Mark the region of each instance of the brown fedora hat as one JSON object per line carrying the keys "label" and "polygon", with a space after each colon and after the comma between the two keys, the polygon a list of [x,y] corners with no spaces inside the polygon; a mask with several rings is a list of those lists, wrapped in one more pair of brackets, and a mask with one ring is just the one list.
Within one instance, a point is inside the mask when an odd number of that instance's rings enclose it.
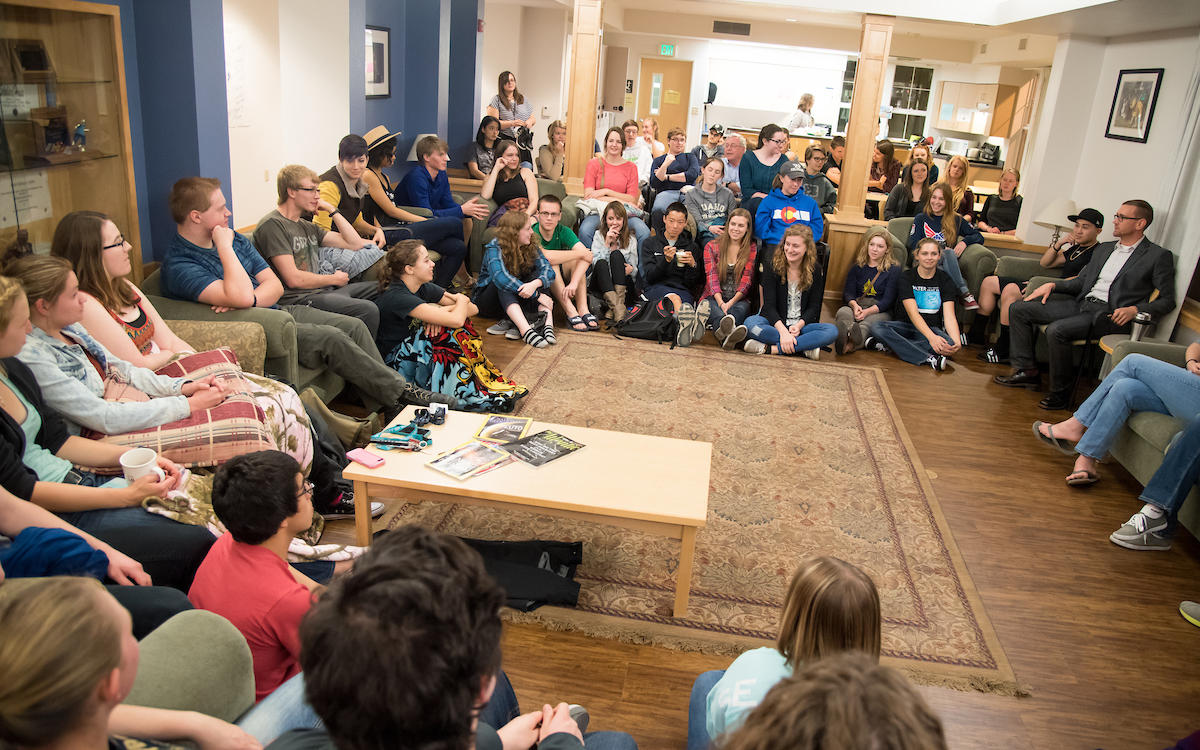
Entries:
{"label": "brown fedora hat", "polygon": [[364,138],[367,142],[368,150],[372,150],[383,143],[400,135],[403,131],[390,132],[386,126],[380,125],[373,128],[364,135]]}

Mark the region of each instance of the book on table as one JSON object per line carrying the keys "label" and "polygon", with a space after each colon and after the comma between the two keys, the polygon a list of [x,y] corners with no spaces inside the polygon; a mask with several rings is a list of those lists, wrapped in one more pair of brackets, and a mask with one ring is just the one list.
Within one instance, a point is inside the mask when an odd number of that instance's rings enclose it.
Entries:
{"label": "book on table", "polygon": [[510,455],[488,444],[473,440],[426,463],[428,467],[460,480],[476,475],[498,463],[509,460]]}
{"label": "book on table", "polygon": [[552,430],[544,430],[538,433],[498,446],[499,449],[533,466],[540,466],[581,449],[585,445]]}
{"label": "book on table", "polygon": [[525,437],[533,421],[531,418],[500,415],[489,415],[474,437],[480,441],[490,443],[508,443]]}

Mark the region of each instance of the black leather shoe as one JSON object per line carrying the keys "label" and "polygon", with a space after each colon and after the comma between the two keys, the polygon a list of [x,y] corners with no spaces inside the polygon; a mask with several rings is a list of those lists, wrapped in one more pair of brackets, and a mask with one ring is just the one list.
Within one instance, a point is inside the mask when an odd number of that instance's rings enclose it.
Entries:
{"label": "black leather shoe", "polygon": [[998,375],[993,378],[993,382],[999,385],[1010,387],[1016,387],[1035,388],[1039,387],[1041,382],[1040,373],[1036,370],[1017,370],[1009,375],[1003,376]]}
{"label": "black leather shoe", "polygon": [[1046,410],[1065,410],[1069,409],[1069,403],[1066,393],[1056,392],[1049,392],[1038,404],[1039,408]]}

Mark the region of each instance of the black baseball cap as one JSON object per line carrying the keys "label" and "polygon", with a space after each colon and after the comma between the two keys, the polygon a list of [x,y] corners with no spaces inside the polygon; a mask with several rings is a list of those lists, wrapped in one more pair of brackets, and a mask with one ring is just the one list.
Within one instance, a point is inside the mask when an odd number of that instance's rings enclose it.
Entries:
{"label": "black baseball cap", "polygon": [[1098,210],[1091,208],[1085,208],[1075,215],[1071,215],[1067,217],[1069,221],[1074,222],[1080,219],[1092,223],[1098,228],[1103,228],[1103,215]]}
{"label": "black baseball cap", "polygon": [[722,124],[714,124],[709,127],[709,132],[720,134],[724,135],[725,129]]}

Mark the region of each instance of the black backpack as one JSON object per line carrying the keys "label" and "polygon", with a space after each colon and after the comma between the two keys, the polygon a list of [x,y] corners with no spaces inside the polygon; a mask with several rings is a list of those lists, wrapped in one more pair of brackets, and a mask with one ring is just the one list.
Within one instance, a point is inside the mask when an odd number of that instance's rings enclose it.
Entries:
{"label": "black backpack", "polygon": [[653,302],[639,301],[615,327],[617,338],[626,337],[653,340],[659,343],[670,342],[670,348],[675,348],[678,323],[671,300],[667,296]]}

